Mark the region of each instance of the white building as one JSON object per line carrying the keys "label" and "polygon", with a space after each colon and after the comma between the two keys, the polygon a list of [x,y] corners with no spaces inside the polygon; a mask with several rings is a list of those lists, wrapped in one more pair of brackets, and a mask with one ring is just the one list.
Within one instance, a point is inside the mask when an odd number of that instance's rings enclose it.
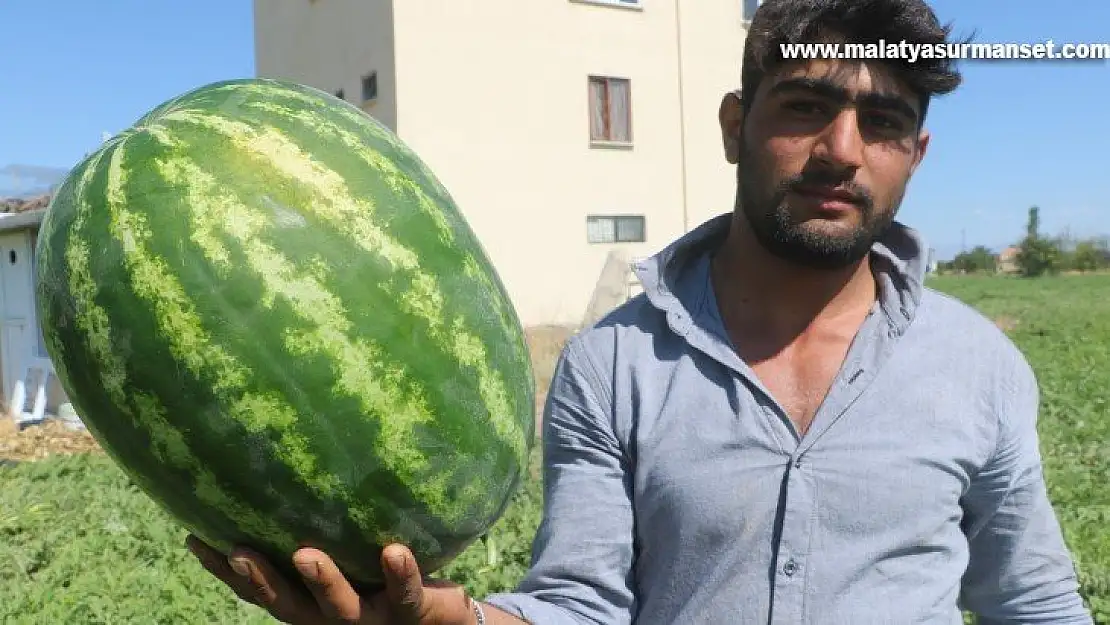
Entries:
{"label": "white building", "polygon": [[17,422],[43,418],[47,412],[56,412],[59,406],[68,400],[53,374],[53,368],[46,350],[38,318],[34,293],[37,258],[34,253],[39,228],[46,211],[45,207],[19,212],[0,212],[0,378],[3,415],[14,417]]}
{"label": "white building", "polygon": [[526,325],[580,323],[612,250],[632,259],[648,255],[709,217],[732,208],[735,170],[725,162],[717,117],[721,96],[738,87],[747,20],[758,0],[254,0],[257,75],[296,81],[340,95],[386,124],[421,156],[451,192],[489,253]]}

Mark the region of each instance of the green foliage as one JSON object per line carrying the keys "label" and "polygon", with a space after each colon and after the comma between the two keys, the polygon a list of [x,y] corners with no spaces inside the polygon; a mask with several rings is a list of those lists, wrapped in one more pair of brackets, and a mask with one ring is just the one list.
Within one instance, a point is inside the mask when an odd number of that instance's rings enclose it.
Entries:
{"label": "green foliage", "polygon": [[[105,457],[94,455],[52,459],[0,469],[0,622],[15,625],[109,623],[113,625],[246,624],[273,623],[259,610],[241,603],[192,559],[182,545],[185,532],[170,520]],[[1110,488],[1110,396],[1110,274],[1089,274],[1034,281],[985,276],[931,278],[930,284],[971,304],[1004,325],[1035,368],[1042,388],[1041,437],[1050,494],[1078,568],[1082,593],[1100,625],[1110,625]],[[440,574],[463,584],[477,596],[513,588],[529,565],[531,542],[542,511],[540,474],[534,472],[504,516],[484,540],[476,543]]]}
{"label": "green foliage", "polygon": [[1093,241],[1082,241],[1076,245],[1074,252],[1072,253],[1071,264],[1074,269],[1078,271],[1094,271],[1100,269],[1105,257],[1100,252]]}
{"label": "green foliage", "polygon": [[46,623],[160,624],[205,625],[212,623],[260,624],[274,622],[253,606],[244,605],[212,580],[183,547],[185,533],[146,497],[102,454],[64,457],[0,469],[0,577],[0,622],[13,625],[36,625]]}
{"label": "green foliage", "polygon": [[441,571],[438,575],[463,585],[473,597],[482,597],[492,593],[511,591],[525,575],[530,565],[532,540],[540,521],[542,513],[542,486],[540,466],[541,451],[537,449],[533,455],[534,462],[530,479],[518,493],[511,507],[489,533]]}
{"label": "green foliage", "polygon": [[929,285],[958,297],[1003,324],[1036,371],[1041,387],[1041,411],[1039,429],[1049,492],[1077,566],[1082,593],[1100,625],[1110,625],[1110,531],[1110,490],[1105,487],[1110,478],[1110,373],[1110,274],[1059,276],[1053,279],[1032,281],[984,277],[942,277],[932,279]]}
{"label": "green foliage", "polygon": [[1028,277],[1036,277],[1046,274],[1054,274],[1060,270],[1061,258],[1059,247],[1050,240],[1042,236],[1039,231],[1040,218],[1038,206],[1030,207],[1026,235],[1019,246],[1016,262],[1023,276]]}
{"label": "green foliage", "polygon": [[[0,468],[0,623],[7,625],[40,625],[44,623],[134,625],[258,625],[275,623],[264,611],[240,601],[197,563],[182,544],[187,533],[140,491],[104,454],[83,454]],[[512,589],[527,569],[531,540],[541,511],[541,489],[534,467],[532,476],[485,541],[474,544],[442,575],[465,585],[476,595]]]}
{"label": "green foliage", "polygon": [[1073,238],[1070,234],[1065,233],[1054,237],[1051,241],[1058,251],[1058,263],[1060,271],[1079,272],[1089,272],[1110,270],[1110,237],[1093,237],[1082,239]]}
{"label": "green foliage", "polygon": [[1017,255],[1004,264],[999,256],[982,244],[956,255],[952,260],[937,262],[937,273],[943,275],[955,273],[964,274],[1016,273],[1026,277],[1034,277],[1068,272],[1075,273],[1110,271],[1110,236],[1098,236],[1079,239],[1066,231],[1051,237],[1043,235],[1040,230],[1040,207],[1033,206],[1029,209],[1025,235],[1017,245]]}
{"label": "green foliage", "polygon": [[986,247],[979,245],[969,251],[958,254],[950,263],[946,263],[944,270],[964,273],[995,273],[998,261],[997,256]]}

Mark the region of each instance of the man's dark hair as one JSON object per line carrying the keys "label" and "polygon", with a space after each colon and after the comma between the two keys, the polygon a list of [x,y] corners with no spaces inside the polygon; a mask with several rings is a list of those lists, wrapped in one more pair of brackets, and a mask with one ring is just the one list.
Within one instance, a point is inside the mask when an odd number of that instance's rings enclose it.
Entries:
{"label": "man's dark hair", "polygon": [[[783,64],[797,61],[783,58],[780,44],[827,42],[868,44],[883,41],[888,44],[908,43],[933,45],[946,44],[952,26],[940,24],[935,14],[924,0],[764,0],[753,16],[745,46],[741,74],[741,96],[745,110],[749,109],[751,99],[763,78]],[[877,61],[892,67],[899,78],[919,95],[922,122],[932,96],[946,94],[955,90],[962,80],[949,54],[941,58],[917,58],[914,63],[904,58],[882,59]]]}

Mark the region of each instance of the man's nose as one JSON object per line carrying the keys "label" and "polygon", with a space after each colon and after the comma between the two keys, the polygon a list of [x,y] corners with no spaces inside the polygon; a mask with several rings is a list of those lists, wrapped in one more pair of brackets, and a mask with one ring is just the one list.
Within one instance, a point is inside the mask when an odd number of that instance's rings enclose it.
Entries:
{"label": "man's nose", "polygon": [[845,108],[827,125],[819,135],[815,144],[813,156],[818,159],[832,166],[840,168],[853,169],[861,167],[863,163],[864,140],[861,134],[858,117],[854,109],[850,108]]}

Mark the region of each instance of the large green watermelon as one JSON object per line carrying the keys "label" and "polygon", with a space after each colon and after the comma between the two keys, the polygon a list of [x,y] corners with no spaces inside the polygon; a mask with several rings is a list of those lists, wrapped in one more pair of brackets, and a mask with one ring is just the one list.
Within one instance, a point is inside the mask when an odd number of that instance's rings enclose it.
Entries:
{"label": "large green watermelon", "polygon": [[534,434],[534,383],[520,322],[489,259],[447,192],[414,153],[386,128],[351,105],[315,89],[274,80],[244,79],[206,85],[160,105],[73,168],[52,199],[38,241],[37,302],[46,345],[63,387],[93,435],[139,486],[196,535],[225,551],[235,544],[251,545],[288,570],[291,553],[300,545],[314,545],[331,554],[350,577],[364,585],[380,581],[379,554],[384,542],[406,542],[429,573],[446,564],[498,519],[525,473]]}

